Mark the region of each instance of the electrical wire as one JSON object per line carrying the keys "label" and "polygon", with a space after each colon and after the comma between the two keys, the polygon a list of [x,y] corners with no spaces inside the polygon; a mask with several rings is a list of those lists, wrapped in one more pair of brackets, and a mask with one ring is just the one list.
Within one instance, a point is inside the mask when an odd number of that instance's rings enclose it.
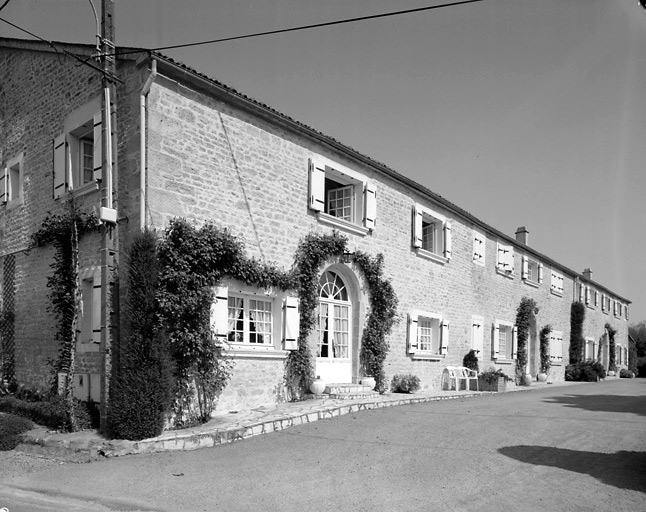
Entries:
{"label": "electrical wire", "polygon": [[[344,24],[381,18],[390,17],[426,11],[465,4],[480,2],[484,0],[463,0],[450,3],[385,13],[378,14],[346,19],[288,28],[229,37],[197,42],[174,45],[152,48],[148,48],[147,51],[157,51],[182,48],[211,44],[243,39],[285,33]],[[143,50],[137,50],[117,51],[112,56],[116,56],[134,53],[139,53]]]}
{"label": "electrical wire", "polygon": [[8,5],[11,0],[6,0],[2,5],[1,7],[0,5],[0,11],[1,11]]}

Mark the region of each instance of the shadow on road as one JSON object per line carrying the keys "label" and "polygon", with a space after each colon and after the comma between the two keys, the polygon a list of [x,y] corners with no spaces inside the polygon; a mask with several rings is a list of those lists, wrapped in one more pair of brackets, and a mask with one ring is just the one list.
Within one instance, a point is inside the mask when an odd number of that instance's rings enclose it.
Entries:
{"label": "shadow on road", "polygon": [[646,493],[646,452],[622,451],[609,454],[595,452],[571,450],[552,447],[520,445],[500,448],[498,451],[502,454],[513,459],[530,464],[554,467],[583,474],[588,474],[605,484],[624,489]]}
{"label": "shadow on road", "polygon": [[617,413],[631,413],[646,416],[646,396],[622,395],[563,395],[561,396],[549,397],[545,399],[546,402],[555,403],[559,403],[569,407],[584,409],[590,411],[597,411]]}

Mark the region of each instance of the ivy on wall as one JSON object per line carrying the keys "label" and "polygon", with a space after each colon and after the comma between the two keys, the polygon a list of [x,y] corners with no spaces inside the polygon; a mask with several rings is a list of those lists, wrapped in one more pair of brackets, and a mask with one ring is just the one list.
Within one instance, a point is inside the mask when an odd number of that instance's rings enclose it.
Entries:
{"label": "ivy on wall", "polygon": [[517,309],[516,323],[517,331],[517,354],[516,375],[518,383],[524,383],[524,378],[526,371],[527,362],[528,358],[527,353],[527,342],[529,335],[529,331],[531,324],[539,310],[534,299],[523,297]]}
{"label": "ivy on wall", "polygon": [[585,344],[585,341],[583,337],[583,325],[585,317],[585,307],[583,303],[579,302],[573,302],[571,306],[571,325],[570,336],[569,359],[570,364],[574,364],[583,361],[583,352]]}

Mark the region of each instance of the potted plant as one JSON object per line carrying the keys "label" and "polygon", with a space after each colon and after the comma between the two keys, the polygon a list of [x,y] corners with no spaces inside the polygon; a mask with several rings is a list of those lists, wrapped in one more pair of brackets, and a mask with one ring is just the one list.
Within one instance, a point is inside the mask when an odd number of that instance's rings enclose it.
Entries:
{"label": "potted plant", "polygon": [[413,393],[420,389],[420,380],[417,376],[410,374],[405,374],[399,375],[399,374],[393,376],[391,383],[391,389],[393,392],[404,393]]}
{"label": "potted plant", "polygon": [[365,386],[369,386],[371,390],[375,390],[374,389],[376,385],[376,381],[374,377],[370,376],[365,376],[361,378],[360,383],[360,384]]}
{"label": "potted plant", "polygon": [[321,376],[317,376],[315,380],[310,384],[310,392],[315,395],[320,395],[324,392],[326,385],[326,383],[319,377]]}
{"label": "potted plant", "polygon": [[540,382],[545,382],[547,379],[549,370],[551,366],[550,349],[549,345],[550,341],[549,336],[552,330],[551,325],[548,324],[542,328],[539,335],[540,343],[540,371],[537,377]]}
{"label": "potted plant", "polygon": [[505,392],[506,390],[507,382],[513,380],[500,369],[491,368],[478,374],[478,384],[481,391]]}

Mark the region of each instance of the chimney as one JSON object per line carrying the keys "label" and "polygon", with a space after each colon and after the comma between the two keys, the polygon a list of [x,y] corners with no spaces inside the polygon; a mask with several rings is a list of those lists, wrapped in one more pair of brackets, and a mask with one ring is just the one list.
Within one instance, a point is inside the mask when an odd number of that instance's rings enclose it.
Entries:
{"label": "chimney", "polygon": [[517,230],[515,234],[516,236],[516,241],[525,245],[528,245],[528,237],[529,233],[525,227],[521,225]]}
{"label": "chimney", "polygon": [[592,270],[589,268],[587,268],[583,270],[583,275],[586,279],[591,280],[591,278]]}

